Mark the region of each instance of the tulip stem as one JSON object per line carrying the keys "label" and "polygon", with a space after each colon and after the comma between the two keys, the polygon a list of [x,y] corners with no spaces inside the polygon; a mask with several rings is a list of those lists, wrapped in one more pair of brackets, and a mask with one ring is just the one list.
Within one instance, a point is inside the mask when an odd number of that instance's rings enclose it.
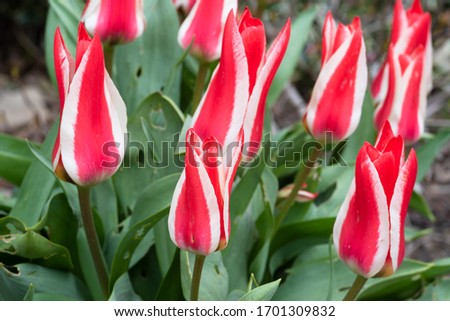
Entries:
{"label": "tulip stem", "polygon": [[191,288],[191,301],[198,301],[200,284],[201,276],[204,263],[206,256],[202,255],[196,255],[195,260],[193,274]]}
{"label": "tulip stem", "polygon": [[368,279],[360,275],[358,275],[353,283],[351,287],[344,298],[343,301],[354,301],[366,282],[367,280]]}
{"label": "tulip stem", "polygon": [[199,64],[199,68],[198,72],[195,86],[192,101],[192,107],[191,105],[192,114],[194,114],[200,102],[203,92],[203,90],[206,78],[209,68],[209,63],[202,62]]}
{"label": "tulip stem", "polygon": [[90,191],[89,187],[85,187],[77,186],[82,219],[84,228],[86,233],[88,243],[90,251],[95,267],[100,284],[101,285],[105,300],[109,297],[109,278],[105,262],[100,244],[96,231],[93,217],[90,204]]}
{"label": "tulip stem", "polygon": [[307,180],[315,164],[319,157],[320,153],[320,149],[313,149],[313,150],[304,163],[302,162],[303,166],[301,166],[296,175],[294,181],[294,185],[290,193],[286,199],[279,205],[279,209],[278,214],[275,219],[275,224],[273,232],[273,237],[286,217],[289,210],[292,206],[299,191]]}

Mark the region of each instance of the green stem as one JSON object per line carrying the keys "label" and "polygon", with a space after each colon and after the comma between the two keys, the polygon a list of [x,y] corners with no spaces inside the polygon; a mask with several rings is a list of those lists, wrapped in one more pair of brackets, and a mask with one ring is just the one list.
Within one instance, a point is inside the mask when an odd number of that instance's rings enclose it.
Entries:
{"label": "green stem", "polygon": [[111,78],[112,76],[112,75],[113,69],[112,71],[113,63],[113,59],[115,46],[108,45],[104,45],[104,51],[105,67]]}
{"label": "green stem", "polygon": [[274,236],[278,229],[286,217],[289,210],[291,208],[295,201],[296,196],[301,188],[305,183],[313,168],[315,163],[319,157],[320,153],[320,149],[314,149],[307,159],[300,168],[295,177],[293,189],[286,199],[279,205],[279,209],[278,214],[275,219],[275,227],[273,231]]}
{"label": "green stem", "polygon": [[343,301],[354,301],[368,279],[364,277],[359,275],[358,275],[352,285],[348,292],[344,298]]}
{"label": "green stem", "polygon": [[199,66],[196,82],[193,95],[192,104],[192,114],[194,114],[200,102],[203,92],[203,90],[205,82],[209,67],[209,63],[205,62],[201,62]]}
{"label": "green stem", "polygon": [[200,255],[196,255],[192,280],[191,289],[191,301],[198,301],[200,284],[202,271],[204,263],[206,256]]}
{"label": "green stem", "polygon": [[94,262],[95,267],[100,284],[101,285],[105,300],[109,297],[109,278],[104,258],[102,252],[100,244],[96,231],[92,213],[90,203],[90,189],[86,187],[77,186],[82,219],[84,228],[86,233],[88,243],[91,255]]}

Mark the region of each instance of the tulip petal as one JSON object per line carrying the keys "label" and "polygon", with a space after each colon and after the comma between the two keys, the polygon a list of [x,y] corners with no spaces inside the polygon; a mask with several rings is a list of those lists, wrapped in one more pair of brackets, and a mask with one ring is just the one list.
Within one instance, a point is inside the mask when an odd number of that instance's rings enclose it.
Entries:
{"label": "tulip petal", "polygon": [[289,42],[290,34],[290,21],[289,19],[272,44],[267,54],[267,59],[258,77],[249,101],[245,118],[244,127],[245,143],[249,145],[245,148],[246,157],[251,157],[257,153],[262,137],[264,119],[264,115],[267,95],[273,80],[286,51]]}
{"label": "tulip petal", "polygon": [[114,121],[114,115],[109,111],[112,107],[108,105],[108,100],[111,100],[105,92],[105,73],[102,46],[98,37],[94,37],[87,49],[84,53],[70,85],[69,91],[61,121],[61,154],[64,167],[71,178],[77,185],[89,185],[97,183],[112,175],[118,166],[104,166],[112,161],[116,165],[120,153],[117,144],[123,141],[123,136],[113,129],[119,121]]}
{"label": "tulip petal", "polygon": [[209,177],[200,155],[195,151],[195,147],[190,144],[193,140],[188,136],[196,134],[191,130],[187,137],[187,144],[185,168],[176,187],[172,201],[168,220],[169,231],[172,241],[180,248],[204,255],[207,255],[217,250],[219,244],[221,232],[221,212],[219,208],[214,187]]}
{"label": "tulip petal", "polygon": [[366,277],[370,277],[375,275],[383,268],[389,249],[389,215],[386,197],[383,191],[383,186],[377,171],[368,154],[366,149],[371,146],[366,143],[358,155],[355,171],[355,179],[345,200],[338,214],[334,230],[334,241],[341,259],[349,265],[352,270]]}
{"label": "tulip petal", "polygon": [[191,52],[200,58],[209,61],[216,60],[220,55],[222,43],[223,31],[223,27],[231,10],[234,14],[237,9],[237,0],[198,0],[195,4],[191,11],[180,27],[178,35],[178,41],[183,48],[188,48],[191,44]]}
{"label": "tulip petal", "polygon": [[[367,84],[367,70],[365,52],[365,47],[361,29],[357,28],[353,33],[352,37],[348,37],[323,66],[316,82],[307,108],[306,121],[309,130],[315,138],[323,138],[327,132],[332,132],[335,138],[339,140],[346,138],[357,128],[361,114],[362,104],[364,97]],[[360,21],[356,18],[355,26]]]}
{"label": "tulip petal", "polygon": [[333,53],[334,44],[334,40],[336,33],[336,24],[332,15],[330,11],[328,11],[323,28],[322,33],[322,56],[321,65],[323,66],[325,62],[327,62]]}
{"label": "tulip petal", "polygon": [[[234,14],[230,12],[225,28],[223,40],[223,48],[221,59],[219,64],[211,79],[209,86],[200,103],[193,117],[193,129],[202,140],[213,135],[225,150],[230,143],[236,143],[238,134],[242,127],[249,95],[249,83],[248,66],[245,54],[245,48],[234,18]],[[214,118],[214,126],[211,126],[211,122]]]}
{"label": "tulip petal", "polygon": [[408,206],[415,182],[418,165],[415,151],[412,149],[408,158],[404,165],[400,171],[396,182],[393,196],[389,207],[390,217],[390,254],[392,261],[393,272],[396,270],[403,260],[405,248],[404,235],[404,225]]}

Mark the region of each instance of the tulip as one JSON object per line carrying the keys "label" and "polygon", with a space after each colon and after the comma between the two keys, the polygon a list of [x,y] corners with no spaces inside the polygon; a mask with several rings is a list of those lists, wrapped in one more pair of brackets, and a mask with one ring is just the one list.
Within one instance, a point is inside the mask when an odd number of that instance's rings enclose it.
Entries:
{"label": "tulip", "polygon": [[[182,249],[203,255],[225,248],[228,242],[230,230],[229,203],[231,188],[242,154],[244,142],[257,132],[261,133],[265,100],[271,82],[284,54],[288,43],[290,27],[288,22],[272,45],[266,56],[264,28],[260,20],[252,18],[247,10],[238,25],[232,12],[228,16],[225,28],[220,62],[213,74],[209,85],[193,118],[192,128],[187,132],[186,146],[185,168],[175,190],[169,214],[169,232],[174,243]],[[251,126],[256,127],[255,132]],[[256,143],[260,143],[261,137]]]}
{"label": "tulip", "polygon": [[180,8],[185,12],[190,12],[196,1],[197,0],[172,0],[173,3],[176,8]]}
{"label": "tulip", "polygon": [[366,142],[361,149],[356,159],[355,176],[345,200],[338,213],[333,231],[334,243],[340,258],[356,273],[366,278],[376,276],[387,276],[393,274],[403,261],[405,249],[404,226],[408,206],[417,174],[417,158],[414,150],[412,149],[407,160],[404,160],[404,144],[402,136],[394,136],[390,125],[387,121],[378,136],[375,148]]}
{"label": "tulip", "polygon": [[190,45],[190,53],[202,61],[210,62],[220,58],[223,33],[226,20],[230,10],[235,14],[237,10],[237,0],[197,0],[192,9],[180,27],[178,35],[178,41],[181,47],[187,49]]}
{"label": "tulip", "polygon": [[143,32],[145,28],[145,19],[142,0],[122,0],[118,1],[112,0],[88,0],[82,15],[81,20],[91,35],[98,34],[102,42],[113,44],[130,42],[139,37]]}
{"label": "tulip", "polygon": [[112,176],[119,167],[124,154],[124,135],[126,131],[126,107],[105,68],[103,54],[102,45],[98,36],[91,39],[81,23],[79,27],[75,61],[67,49],[59,29],[56,30],[54,41],[54,49],[55,71],[58,85],[60,101],[60,125],[52,156],[53,168],[57,176],[64,180],[73,182],[81,187],[96,184]]}
{"label": "tulip", "polygon": [[347,26],[340,24],[336,27],[332,14],[328,12],[322,32],[322,67],[312,93],[311,98],[307,107],[304,122],[306,128],[316,139],[323,140],[331,133],[336,140],[341,140],[350,136],[358,126],[361,114],[363,101],[367,84],[367,68],[364,42],[359,17],[355,18],[351,24]]}
{"label": "tulip", "polygon": [[400,134],[408,142],[416,142],[424,132],[425,111],[427,102],[427,95],[432,87],[432,66],[431,19],[429,13],[424,13],[419,0],[414,1],[410,9],[405,11],[400,0],[395,4],[393,26],[388,55],[381,69],[374,80],[371,89],[377,107],[374,117],[376,127],[380,128],[386,120],[390,121],[394,132]]}

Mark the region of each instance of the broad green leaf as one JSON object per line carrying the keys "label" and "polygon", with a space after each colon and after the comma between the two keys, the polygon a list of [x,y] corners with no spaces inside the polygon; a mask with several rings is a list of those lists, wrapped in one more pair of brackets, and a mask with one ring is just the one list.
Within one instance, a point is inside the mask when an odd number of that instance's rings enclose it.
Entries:
{"label": "broad green leaf", "polygon": [[141,301],[141,298],[134,292],[128,273],[124,273],[117,281],[114,286],[112,293],[109,299],[109,301]]}
{"label": "broad green leaf", "polygon": [[298,15],[291,27],[291,34],[288,47],[282,62],[276,74],[267,98],[267,102],[269,106],[273,105],[283,90],[285,85],[291,78],[298,64],[302,52],[307,42],[308,38],[316,13],[316,9],[309,9]]}
{"label": "broad green leaf", "polygon": [[47,294],[53,298],[58,298],[66,300],[78,300],[82,301],[91,299],[85,285],[75,276],[71,273],[47,268],[33,264],[19,264],[11,268],[10,270],[0,263],[0,282],[2,285],[2,289],[0,292],[0,300],[22,300],[25,296],[31,284],[33,284],[34,290],[33,300],[38,300],[42,294],[43,300]]}
{"label": "broad green leaf", "polygon": [[102,222],[103,227],[106,234],[110,233],[117,227],[118,221],[118,217],[117,198],[115,192],[114,187],[111,180],[107,180],[91,188],[91,197],[92,205],[96,210]]}
{"label": "broad green leaf", "polygon": [[267,301],[271,300],[271,299],[277,290],[279,286],[281,279],[279,279],[272,282],[259,286],[247,293],[238,300],[243,301]]}
{"label": "broad green leaf", "polygon": [[115,50],[114,59],[113,78],[127,106],[128,114],[132,115],[142,101],[153,92],[162,91],[178,103],[180,96],[179,90],[181,78],[181,68],[177,68],[177,62],[183,53],[177,41],[179,22],[177,13],[170,0],[148,0],[143,3],[146,19],[146,28],[142,36],[131,43],[119,46]]}
{"label": "broad green leaf", "polygon": [[[114,177],[114,183],[123,211],[126,212],[134,207],[137,199],[145,188],[151,183],[160,178],[169,174],[180,172],[184,164],[178,156],[175,156],[175,147],[178,142],[178,135],[183,125],[184,119],[181,113],[171,100],[159,93],[155,93],[145,99],[142,103],[129,119],[128,127],[129,133],[129,141],[127,145],[127,152],[122,166]],[[142,127],[144,122],[146,125],[145,133]]]}
{"label": "broad green leaf", "polygon": [[2,134],[0,134],[0,176],[14,184],[20,185],[26,173],[34,158],[27,145],[26,141],[13,137]]}
{"label": "broad green leaf", "polygon": [[54,84],[56,84],[53,53],[54,37],[56,28],[59,27],[60,29],[66,45],[70,52],[75,56],[75,51],[78,26],[84,5],[83,1],[79,0],[73,0],[69,1],[65,0],[49,0],[49,5],[50,5],[46,21],[45,36],[45,56],[48,73]]}
{"label": "broad green leaf", "polygon": [[[35,159],[29,168],[22,183],[16,204],[9,215],[18,219],[28,226],[33,226],[39,221],[50,196],[53,188],[56,182],[56,177],[42,164],[40,160]],[[40,152],[49,159],[51,154],[58,129],[58,122],[55,122],[43,144]]]}
{"label": "broad green leaf", "polygon": [[446,129],[437,133],[433,138],[425,140],[421,146],[416,149],[418,162],[418,171],[416,181],[418,182],[422,181],[422,180],[429,170],[436,156],[441,149],[450,139],[450,130]]}
{"label": "broad green leaf", "polygon": [[147,234],[162,218],[168,214],[167,208],[158,213],[155,213],[131,227],[121,240],[115,254],[111,268],[110,279],[110,286],[114,285],[118,278],[127,271],[134,252],[138,246]]}
{"label": "broad green leaf", "polygon": [[183,291],[181,285],[181,280],[180,259],[179,250],[177,250],[173,258],[173,261],[169,269],[159,287],[158,292],[156,296],[156,300],[161,301],[176,301],[183,300]]}
{"label": "broad green leaf", "polygon": [[[214,252],[206,257],[203,267],[200,283],[199,301],[221,301],[226,300],[228,293],[228,288],[229,278],[228,273],[223,263],[221,252]],[[192,280],[192,276],[195,258],[195,254],[185,251],[180,251],[181,278],[183,293],[186,300],[190,300],[190,293]]]}
{"label": "broad green leaf", "polygon": [[438,280],[436,283],[428,285],[425,291],[421,296],[419,300],[428,301],[450,301],[450,279],[445,279],[441,280]]}
{"label": "broad green leaf", "polygon": [[68,250],[62,246],[61,246],[50,241],[46,238],[32,230],[28,229],[18,220],[8,216],[0,219],[0,229],[1,233],[0,238],[0,253],[4,253],[32,260],[46,266],[51,267],[65,269],[72,269],[73,267]]}

